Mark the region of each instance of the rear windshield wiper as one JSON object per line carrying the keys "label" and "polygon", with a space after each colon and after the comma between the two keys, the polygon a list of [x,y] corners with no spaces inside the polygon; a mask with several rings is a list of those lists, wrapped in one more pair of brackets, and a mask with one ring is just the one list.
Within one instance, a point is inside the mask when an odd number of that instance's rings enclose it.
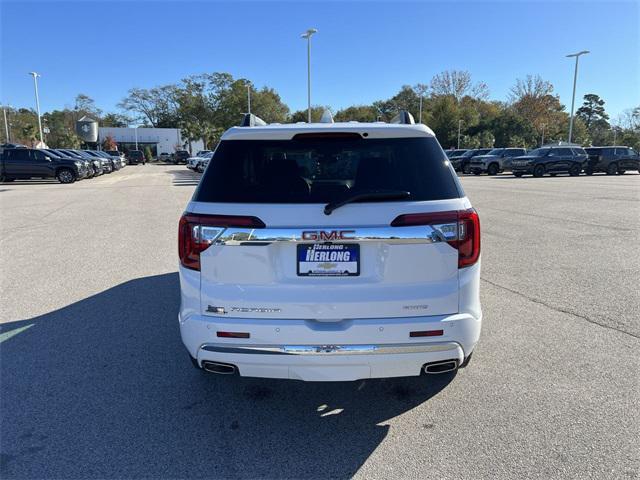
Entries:
{"label": "rear windshield wiper", "polygon": [[372,201],[379,200],[395,200],[407,198],[412,194],[408,191],[394,190],[387,190],[385,191],[365,191],[356,193],[341,200],[328,203],[324,208],[325,215],[330,215],[335,210],[347,204],[360,201],[368,200]]}

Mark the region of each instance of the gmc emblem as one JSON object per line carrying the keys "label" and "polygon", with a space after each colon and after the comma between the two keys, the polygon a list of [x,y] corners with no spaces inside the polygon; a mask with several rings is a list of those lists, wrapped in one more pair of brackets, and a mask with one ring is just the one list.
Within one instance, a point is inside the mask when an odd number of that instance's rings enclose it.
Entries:
{"label": "gmc emblem", "polygon": [[319,241],[330,241],[343,240],[354,239],[355,234],[355,230],[334,230],[330,231],[302,231],[302,240]]}

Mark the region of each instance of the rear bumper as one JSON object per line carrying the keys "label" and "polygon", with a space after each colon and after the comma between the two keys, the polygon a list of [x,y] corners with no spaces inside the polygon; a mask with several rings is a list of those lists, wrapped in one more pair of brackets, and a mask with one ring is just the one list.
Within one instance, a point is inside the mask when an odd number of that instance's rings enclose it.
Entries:
{"label": "rear bumper", "polygon": [[[195,314],[185,317],[179,316],[182,339],[191,356],[197,359],[201,365],[204,360],[235,365],[241,376],[294,379],[312,381],[347,381],[368,378],[381,378],[419,375],[424,364],[446,360],[457,360],[459,365],[472,352],[479,338],[481,320],[465,313],[446,316],[345,320],[337,322],[324,322],[312,320],[281,320],[222,318]],[[426,330],[443,330],[442,336],[410,338],[409,332]],[[217,331],[250,333],[250,339],[218,338]]]}

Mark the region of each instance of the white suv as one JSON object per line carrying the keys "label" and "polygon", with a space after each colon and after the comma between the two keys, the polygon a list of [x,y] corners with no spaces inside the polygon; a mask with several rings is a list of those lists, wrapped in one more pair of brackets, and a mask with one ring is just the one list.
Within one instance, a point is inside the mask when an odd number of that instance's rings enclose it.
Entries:
{"label": "white suv", "polygon": [[252,116],[225,133],[179,224],[181,302],[179,321],[182,339],[195,366],[210,372],[256,377],[284,378],[314,381],[347,381],[365,378],[407,376],[456,370],[467,363],[479,338],[482,314],[479,299],[480,267],[480,221],[432,131],[424,125],[414,125],[411,116],[402,111],[397,123],[332,123],[267,125]]}

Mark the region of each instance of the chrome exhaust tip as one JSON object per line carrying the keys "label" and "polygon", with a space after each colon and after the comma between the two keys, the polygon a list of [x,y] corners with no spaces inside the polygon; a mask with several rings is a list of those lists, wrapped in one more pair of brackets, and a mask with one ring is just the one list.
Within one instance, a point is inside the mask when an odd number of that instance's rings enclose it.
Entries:
{"label": "chrome exhaust tip", "polygon": [[236,367],[233,365],[215,362],[207,361],[203,361],[202,366],[203,370],[212,373],[227,375],[231,375],[236,373]]}
{"label": "chrome exhaust tip", "polygon": [[457,370],[458,366],[458,360],[444,360],[446,361],[435,362],[429,363],[424,365],[423,369],[425,373],[430,374],[437,374],[449,372]]}

